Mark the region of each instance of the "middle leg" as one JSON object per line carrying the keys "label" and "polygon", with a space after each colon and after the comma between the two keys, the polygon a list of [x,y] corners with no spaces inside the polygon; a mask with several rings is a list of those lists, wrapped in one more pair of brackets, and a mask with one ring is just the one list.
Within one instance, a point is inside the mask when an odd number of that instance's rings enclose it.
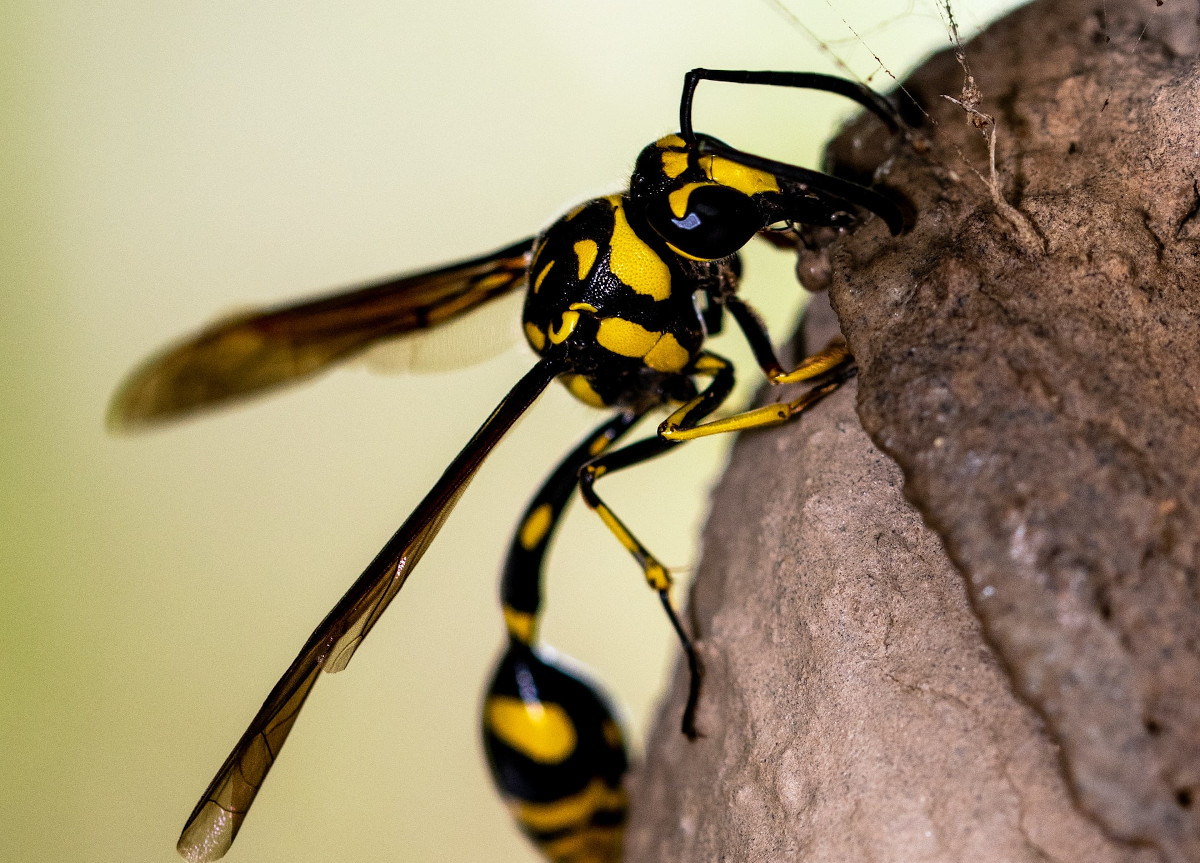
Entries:
{"label": "middle leg", "polygon": [[[684,441],[713,434],[778,424],[806,410],[839,387],[857,372],[848,353],[838,353],[823,374],[829,379],[813,387],[794,401],[774,404],[708,422],[703,421],[726,401],[734,383],[733,364],[716,354],[705,352],[693,364],[692,373],[712,377],[710,385],[673,413],[660,427],[658,436],[639,441],[589,461],[580,471],[580,489],[584,499],[639,564],[650,587],[655,590],[681,642],[689,668],[689,693],[682,720],[682,730],[691,740],[697,736],[694,720],[704,671],[695,648],[681,624],[670,598],[671,579],[668,571],[612,511],[596,492],[595,483],[602,476],[652,459]],[[822,372],[813,372],[812,377],[822,376]]]}

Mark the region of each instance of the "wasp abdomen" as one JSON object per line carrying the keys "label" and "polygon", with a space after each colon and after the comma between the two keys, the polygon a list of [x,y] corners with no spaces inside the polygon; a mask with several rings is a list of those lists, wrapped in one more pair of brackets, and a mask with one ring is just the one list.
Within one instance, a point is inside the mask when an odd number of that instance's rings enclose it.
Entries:
{"label": "wasp abdomen", "polygon": [[551,657],[527,645],[513,641],[498,665],[484,704],[483,730],[484,744],[493,778],[519,826],[554,863],[604,863],[619,860],[627,802],[621,782],[628,765],[623,735],[606,700],[597,687],[554,663]]}

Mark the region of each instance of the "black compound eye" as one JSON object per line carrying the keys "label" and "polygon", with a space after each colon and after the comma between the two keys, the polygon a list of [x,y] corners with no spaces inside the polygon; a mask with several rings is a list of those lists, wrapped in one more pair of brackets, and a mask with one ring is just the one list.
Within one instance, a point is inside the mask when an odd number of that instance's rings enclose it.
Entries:
{"label": "black compound eye", "polygon": [[[762,216],[749,196],[732,188],[716,184],[697,185],[658,197],[647,206],[646,217],[652,227],[673,247],[691,257],[706,260],[713,260],[731,255],[739,250],[762,226]],[[676,215],[671,206],[670,197],[688,192],[682,217]]]}

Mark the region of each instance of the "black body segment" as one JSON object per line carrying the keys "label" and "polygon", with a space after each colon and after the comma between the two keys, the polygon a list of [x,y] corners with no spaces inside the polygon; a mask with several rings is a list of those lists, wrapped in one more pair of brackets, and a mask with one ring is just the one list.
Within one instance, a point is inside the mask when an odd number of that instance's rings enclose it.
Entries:
{"label": "black body segment", "polygon": [[[511,545],[500,587],[508,643],[492,677],[483,708],[483,738],[493,776],[520,827],[554,863],[617,863],[626,803],[621,783],[628,762],[623,738],[606,695],[551,650],[537,645],[546,554],[565,507],[576,489],[633,558],[661,603],[683,647],[690,672],[690,693],[681,728],[693,738],[702,671],[698,654],[671,601],[671,574],[598,495],[595,484],[605,475],[638,465],[697,437],[775,425],[805,411],[856,373],[852,356],[840,341],[786,371],[759,316],[736,295],[741,269],[737,252],[756,234],[811,225],[848,229],[877,214],[894,234],[903,227],[899,208],[883,194],[854,182],[744,152],[692,129],[691,104],[699,80],[814,89],[840,94],[868,108],[896,131],[904,127],[889,102],[859,84],[816,74],[695,69],[685,78],[679,134],[667,135],[642,149],[626,191],[582,203],[538,235],[481,257],[337,294],[224,319],[160,353],[136,370],[113,397],[109,425],[120,430],[170,420],[308,377],[388,337],[437,325],[509,291],[527,287],[522,320],[526,340],[540,357],[481,426],[431,490],[316,629],[272,691],[188,818],[176,847],[188,861],[214,861],[228,850],[321,671],[341,671],[399,591],[489,452],[555,377],[584,403],[610,411],[608,419],[560,462],[527,508]],[[707,337],[721,329],[727,307],[770,383],[811,382],[800,397],[714,419],[734,385],[733,364],[704,348]],[[643,416],[655,409],[670,412],[654,436],[609,450]]]}
{"label": "black body segment", "polygon": [[537,633],[537,621],[542,605],[542,587],[546,554],[566,507],[578,488],[580,470],[589,462],[604,452],[631,428],[643,414],[635,411],[622,411],[603,423],[564,458],[547,479],[526,508],[510,545],[501,579],[501,603],[509,637],[525,644],[532,644]]}
{"label": "black body segment", "polygon": [[551,650],[534,646],[542,600],[542,583],[547,550],[566,506],[577,489],[581,468],[603,453],[635,424],[642,414],[628,409],[605,421],[563,459],[527,506],[510,547],[501,581],[501,600],[510,643],[497,665],[484,702],[482,728],[485,751],[494,781],[521,829],[554,863],[617,863],[627,801],[620,782],[628,765],[622,732],[605,693]]}

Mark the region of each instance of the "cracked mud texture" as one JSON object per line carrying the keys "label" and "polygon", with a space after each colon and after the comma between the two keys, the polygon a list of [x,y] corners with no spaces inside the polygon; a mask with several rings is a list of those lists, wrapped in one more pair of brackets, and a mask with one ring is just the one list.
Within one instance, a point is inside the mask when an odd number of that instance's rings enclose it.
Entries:
{"label": "cracked mud texture", "polygon": [[679,674],[648,748],[648,763],[635,781],[627,860],[1127,860],[1200,861],[1200,123],[1200,2],[1175,0],[1111,3],[1058,0],[1025,6],[966,46],[983,111],[998,118],[999,203],[987,188],[987,142],[941,94],[962,98],[963,72],[951,54],[935,57],[906,82],[938,124],[924,126],[927,149],[892,140],[864,121],[831,145],[831,160],[844,170],[887,163],[881,180],[913,201],[914,229],[895,239],[873,223],[832,247],[831,298],[859,365],[856,408],[873,447],[852,412],[853,384],[797,424],[743,437],[715,499],[690,607],[709,672],[698,721],[707,738],[690,745],[676,732],[682,692]]}

